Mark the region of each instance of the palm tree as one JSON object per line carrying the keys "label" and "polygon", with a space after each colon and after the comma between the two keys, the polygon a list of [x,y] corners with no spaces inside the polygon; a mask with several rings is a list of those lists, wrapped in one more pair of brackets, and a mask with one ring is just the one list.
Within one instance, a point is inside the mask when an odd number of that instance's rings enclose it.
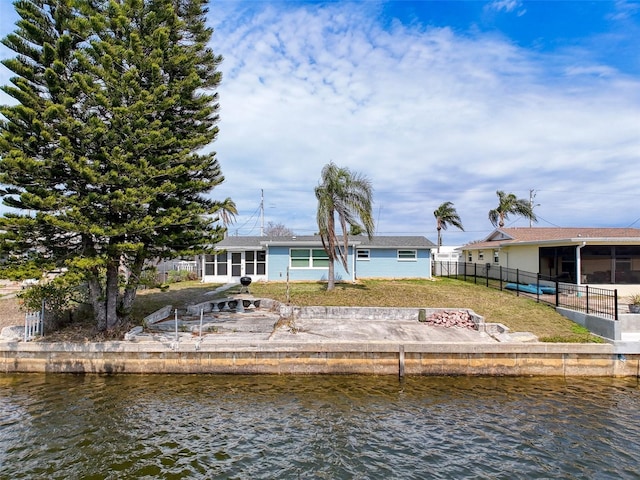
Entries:
{"label": "palm tree", "polygon": [[235,222],[235,217],[238,213],[235,203],[231,198],[227,197],[224,201],[214,201],[215,208],[214,209],[217,216],[217,220],[222,221],[222,223],[225,227]]}
{"label": "palm tree", "polygon": [[[329,262],[328,283],[327,290],[332,290],[335,285],[334,263],[338,258],[348,273],[348,236],[350,225],[364,230],[370,239],[373,235],[374,227],[372,212],[372,185],[367,178],[359,174],[351,172],[348,168],[340,168],[331,162],[323,168],[321,175],[321,182],[315,189],[315,195],[318,200],[317,217],[319,232],[324,249],[328,256]],[[336,213],[342,232],[342,243],[337,239],[336,224]]]}
{"label": "palm tree", "polygon": [[441,230],[446,230],[449,225],[451,225],[463,231],[464,231],[460,218],[452,202],[444,202],[433,212],[436,219],[437,227],[437,233],[438,237],[437,242],[437,252],[440,253],[440,247],[442,243]]}
{"label": "palm tree", "polygon": [[509,214],[515,214],[526,218],[534,222],[538,222],[530,202],[524,199],[519,199],[512,193],[506,194],[502,191],[497,191],[496,193],[499,199],[499,204],[497,208],[489,211],[489,219],[494,226],[504,227],[505,220],[507,220]]}

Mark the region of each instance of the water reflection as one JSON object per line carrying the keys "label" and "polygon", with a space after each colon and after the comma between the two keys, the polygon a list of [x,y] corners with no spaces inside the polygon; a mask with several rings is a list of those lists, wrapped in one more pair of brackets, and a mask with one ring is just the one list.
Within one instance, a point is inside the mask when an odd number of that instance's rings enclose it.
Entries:
{"label": "water reflection", "polygon": [[636,380],[594,379],[411,377],[401,382],[393,377],[337,376],[116,376],[14,375],[0,377],[0,478],[82,478],[101,479],[142,478],[404,478],[637,478],[640,430],[637,413],[640,408],[640,390]]}

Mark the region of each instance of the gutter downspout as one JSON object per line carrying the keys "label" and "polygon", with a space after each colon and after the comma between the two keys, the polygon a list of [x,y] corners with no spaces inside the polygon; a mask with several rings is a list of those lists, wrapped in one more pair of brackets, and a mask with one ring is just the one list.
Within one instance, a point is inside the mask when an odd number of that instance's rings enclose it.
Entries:
{"label": "gutter downspout", "polygon": [[577,245],[576,250],[576,272],[577,274],[576,285],[579,286],[581,285],[582,268],[581,267],[581,250],[585,245],[586,247],[586,243],[584,240],[581,245]]}

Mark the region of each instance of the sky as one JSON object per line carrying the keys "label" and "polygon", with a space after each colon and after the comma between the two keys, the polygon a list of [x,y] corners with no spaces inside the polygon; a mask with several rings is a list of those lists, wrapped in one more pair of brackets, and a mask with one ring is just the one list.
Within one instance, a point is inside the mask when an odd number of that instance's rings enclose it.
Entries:
{"label": "sky", "polygon": [[[215,150],[226,181],[210,194],[216,199],[233,198],[240,213],[229,229],[230,235],[258,235],[269,222],[286,226],[300,236],[317,233],[315,188],[319,183],[322,168],[330,162],[367,177],[373,185],[373,213],[377,235],[421,235],[436,243],[437,237],[434,210],[445,201],[453,202],[466,230],[449,227],[443,234],[443,245],[460,245],[487,237],[493,230],[487,212],[497,207],[497,189],[533,202],[538,227],[640,227],[640,1],[370,1],[344,2],[212,0],[207,19],[214,32],[210,47],[225,58],[221,66],[219,138],[206,151]],[[12,31],[16,16],[9,0],[0,0],[0,36]],[[506,227],[529,227],[529,220],[511,216]],[[0,84],[8,83],[9,72],[0,66]],[[13,54],[1,47],[0,59]]]}

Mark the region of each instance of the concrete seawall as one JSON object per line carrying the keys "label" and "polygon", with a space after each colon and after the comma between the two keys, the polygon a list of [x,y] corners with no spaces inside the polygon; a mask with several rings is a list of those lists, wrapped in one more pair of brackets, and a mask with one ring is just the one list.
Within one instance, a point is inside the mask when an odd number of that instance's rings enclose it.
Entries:
{"label": "concrete seawall", "polygon": [[31,343],[15,342],[0,343],[0,373],[13,373],[178,374],[363,374],[386,375],[449,375],[562,376],[638,377],[640,373],[640,354],[622,354],[611,344],[479,343],[398,343],[380,342],[358,343],[345,342],[327,343],[288,343],[260,342],[237,344],[209,344],[190,341],[171,344],[156,342],[54,343],[36,342]]}

